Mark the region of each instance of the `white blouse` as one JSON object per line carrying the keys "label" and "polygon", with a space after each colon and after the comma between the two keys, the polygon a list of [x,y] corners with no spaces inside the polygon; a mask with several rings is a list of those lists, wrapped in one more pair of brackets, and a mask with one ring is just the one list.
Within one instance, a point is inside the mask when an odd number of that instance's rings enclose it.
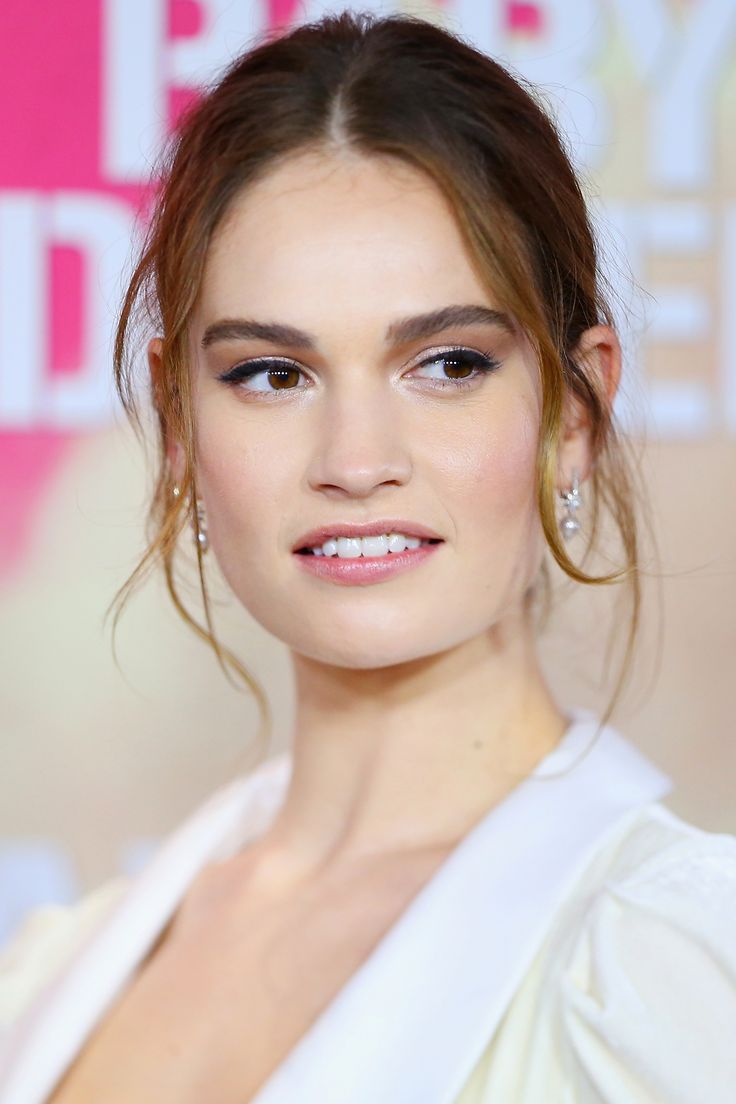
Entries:
{"label": "white blouse", "polygon": [[[588,710],[573,709],[571,725],[556,748],[464,837],[253,1099],[253,1104],[728,1104],[736,1103],[736,836],[704,831],[680,819],[658,802],[673,787],[670,779],[609,725],[592,744],[598,719]],[[43,1104],[155,942],[203,865],[232,855],[266,829],[284,797],[292,766],[287,752],[220,790],[166,840],[140,876],[109,883],[71,908],[52,907],[36,911],[0,956],[0,1098],[1,1104]]]}

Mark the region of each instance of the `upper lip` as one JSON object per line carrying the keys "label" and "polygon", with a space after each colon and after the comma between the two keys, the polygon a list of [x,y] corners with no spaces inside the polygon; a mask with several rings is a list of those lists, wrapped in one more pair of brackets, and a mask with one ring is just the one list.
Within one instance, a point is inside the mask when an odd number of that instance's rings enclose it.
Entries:
{"label": "upper lip", "polygon": [[293,551],[308,547],[318,547],[331,537],[363,537],[386,534],[396,532],[423,539],[442,539],[436,532],[426,526],[403,519],[393,518],[361,523],[344,523],[336,522],[309,530],[301,536],[293,546]]}

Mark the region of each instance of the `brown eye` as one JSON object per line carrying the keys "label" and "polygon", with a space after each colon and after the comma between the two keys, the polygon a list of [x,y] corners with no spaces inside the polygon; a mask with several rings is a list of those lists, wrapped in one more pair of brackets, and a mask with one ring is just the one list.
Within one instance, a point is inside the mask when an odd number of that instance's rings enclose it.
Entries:
{"label": "brown eye", "polygon": [[217,377],[222,382],[233,385],[242,385],[247,380],[254,381],[252,386],[243,386],[242,390],[265,393],[283,390],[295,390],[300,376],[304,373],[297,366],[282,360],[267,360],[261,359],[237,365]]}
{"label": "brown eye", "polygon": [[454,373],[464,373],[471,376],[475,368],[466,360],[453,354],[446,354],[441,358],[444,362],[444,371],[452,378],[465,378],[465,375],[458,375]]}
{"label": "brown eye", "polygon": [[290,367],[289,368],[273,369],[267,369],[266,374],[269,381],[275,389],[288,389],[296,383],[300,374],[297,369]]}
{"label": "brown eye", "polygon": [[463,385],[472,385],[479,378],[494,371],[500,367],[500,362],[487,353],[483,354],[470,349],[450,349],[438,353],[425,359],[418,367],[429,368],[439,365],[438,374],[420,377],[428,380],[432,387],[460,389]]}

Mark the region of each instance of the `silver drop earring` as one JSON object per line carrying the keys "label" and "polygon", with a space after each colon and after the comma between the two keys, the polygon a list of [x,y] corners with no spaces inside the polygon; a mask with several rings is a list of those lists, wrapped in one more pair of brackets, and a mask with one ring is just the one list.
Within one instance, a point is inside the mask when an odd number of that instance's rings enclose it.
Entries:
{"label": "silver drop earring", "polygon": [[[203,500],[197,497],[195,515],[193,519],[193,525],[195,545],[198,545],[202,554],[206,553],[209,547],[209,541],[207,532],[204,505]],[[179,485],[175,483],[172,488],[172,494],[174,498],[178,498],[181,494],[181,489]]]}
{"label": "silver drop earring", "polygon": [[209,541],[207,531],[203,500],[196,498],[196,510],[194,526],[195,526],[195,542],[198,544],[202,554],[206,553],[209,547]]}
{"label": "silver drop earring", "polygon": [[581,527],[575,513],[582,504],[582,500],[579,489],[578,469],[572,468],[572,487],[566,492],[561,492],[560,496],[565,504],[565,512],[560,521],[560,528],[564,539],[568,540],[579,531]]}

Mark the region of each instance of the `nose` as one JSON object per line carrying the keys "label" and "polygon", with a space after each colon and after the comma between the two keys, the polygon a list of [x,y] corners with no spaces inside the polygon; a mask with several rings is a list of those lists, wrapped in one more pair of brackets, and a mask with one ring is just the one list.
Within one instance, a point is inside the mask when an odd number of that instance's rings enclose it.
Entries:
{"label": "nose", "polygon": [[411,473],[410,448],[406,433],[402,429],[398,413],[392,409],[390,399],[380,387],[371,392],[367,388],[337,397],[320,412],[307,475],[310,488],[339,497],[366,498],[385,485],[401,486],[409,480]]}

